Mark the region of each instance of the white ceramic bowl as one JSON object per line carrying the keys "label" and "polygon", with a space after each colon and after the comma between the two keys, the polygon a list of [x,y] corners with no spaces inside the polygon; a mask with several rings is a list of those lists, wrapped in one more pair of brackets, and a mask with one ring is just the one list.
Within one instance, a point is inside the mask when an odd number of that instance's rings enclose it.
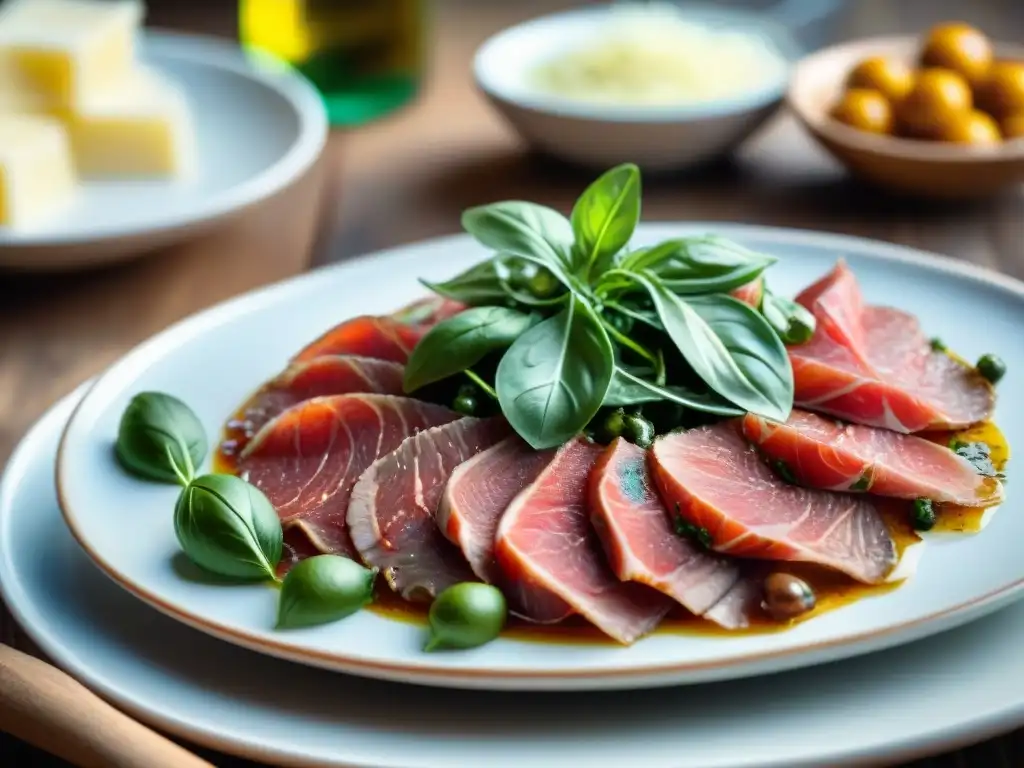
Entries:
{"label": "white ceramic bowl", "polygon": [[755,34],[768,42],[784,60],[777,77],[737,97],[682,105],[616,105],[589,103],[543,92],[529,82],[535,66],[605,30],[611,6],[591,7],[544,16],[507,29],[488,39],[477,51],[473,66],[476,83],[494,106],[529,144],[541,151],[575,164],[603,169],[622,162],[634,162],[647,171],[679,170],[717,158],[732,150],[767,120],[781,103],[786,87],[791,63],[800,57],[801,49],[787,28],[772,16],[699,4],[685,6],[687,19],[718,29]]}

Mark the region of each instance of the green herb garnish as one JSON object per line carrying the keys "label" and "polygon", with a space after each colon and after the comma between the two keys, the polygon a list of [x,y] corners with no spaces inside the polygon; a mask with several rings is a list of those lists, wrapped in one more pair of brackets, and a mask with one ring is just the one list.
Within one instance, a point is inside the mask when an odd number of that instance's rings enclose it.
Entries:
{"label": "green herb garnish", "polygon": [[115,454],[120,464],[129,472],[144,479],[166,483],[187,484],[193,479],[196,469],[205,459],[208,447],[206,435],[199,419],[181,400],[166,394],[155,392],[142,392],[133,397],[121,418],[115,448]]}
{"label": "green herb garnish", "polygon": [[947,352],[947,347],[941,339],[937,337],[935,337],[930,340],[930,346],[933,351],[940,352]]}
{"label": "green herb garnish", "polygon": [[[461,217],[464,229],[492,252],[490,258],[446,282],[426,285],[436,292],[474,307],[435,326],[414,349],[406,372],[406,392],[457,374],[493,353],[500,356],[492,384],[502,412],[517,433],[537,449],[555,447],[583,431],[603,408],[669,402],[695,412],[734,417],[748,411],[783,422],[794,404],[792,373],[784,343],[798,343],[813,334],[815,320],[802,306],[766,293],[756,309],[727,294],[758,279],[776,259],[715,236],[680,238],[632,249],[629,244],[641,214],[641,181],[637,167],[628,163],[609,170],[583,192],[568,218],[548,207],[512,200],[469,209]],[[639,431],[638,444],[649,442]]]}
{"label": "green herb garnish", "polygon": [[680,506],[677,502],[675,506],[676,512],[674,519],[674,529],[677,534],[693,541],[704,549],[710,550],[714,543],[713,538],[707,528],[703,527],[697,526],[685,520],[680,514]]}
{"label": "green herb garnish", "polygon": [[855,492],[864,492],[869,490],[871,485],[872,479],[869,471],[865,471],[865,473],[849,487],[849,490]]}
{"label": "green herb garnish", "polygon": [[224,474],[210,474],[194,479],[184,488],[174,508],[174,529],[182,550],[197,565],[217,575],[247,580],[275,579],[275,569],[281,559],[283,536],[281,523],[275,508],[260,490],[236,476]]}
{"label": "green herb garnish", "polygon": [[967,442],[954,438],[950,443],[949,448],[971,463],[978,474],[987,477],[1000,477],[1000,473],[996,469],[991,459],[989,444],[980,441],[974,442]]}
{"label": "green herb garnish", "polygon": [[790,466],[784,460],[773,460],[770,464],[778,476],[785,482],[792,485],[797,485],[797,479]]}
{"label": "green herb garnish", "polygon": [[914,529],[920,531],[926,531],[931,529],[935,526],[936,518],[933,502],[929,499],[923,498],[918,498],[913,503],[913,513],[912,524]]}

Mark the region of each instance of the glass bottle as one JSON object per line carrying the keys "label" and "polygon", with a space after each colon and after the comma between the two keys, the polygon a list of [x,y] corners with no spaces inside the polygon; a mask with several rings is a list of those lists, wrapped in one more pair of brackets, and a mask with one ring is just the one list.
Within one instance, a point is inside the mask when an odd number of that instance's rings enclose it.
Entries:
{"label": "glass bottle", "polygon": [[410,101],[418,92],[424,68],[425,0],[239,0],[239,27],[241,42],[285,61],[299,70],[316,85],[323,97],[331,123],[335,125],[356,125],[382,117]]}

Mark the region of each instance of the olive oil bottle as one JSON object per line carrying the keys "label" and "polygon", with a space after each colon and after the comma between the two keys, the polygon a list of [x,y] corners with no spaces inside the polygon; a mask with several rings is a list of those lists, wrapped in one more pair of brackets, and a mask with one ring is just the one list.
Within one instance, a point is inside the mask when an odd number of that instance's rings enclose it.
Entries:
{"label": "olive oil bottle", "polygon": [[323,97],[331,123],[337,125],[356,125],[379,118],[411,100],[418,93],[424,66],[425,0],[239,0],[239,27],[242,44],[280,58],[298,69],[316,85]]}

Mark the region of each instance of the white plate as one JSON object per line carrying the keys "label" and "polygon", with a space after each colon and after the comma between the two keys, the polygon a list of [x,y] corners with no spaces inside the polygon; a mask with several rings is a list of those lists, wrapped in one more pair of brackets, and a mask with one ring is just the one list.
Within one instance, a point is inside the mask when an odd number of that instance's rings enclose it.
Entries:
{"label": "white plate", "polygon": [[197,172],[194,179],[177,181],[109,181],[84,183],[68,210],[24,230],[0,227],[0,267],[27,269],[68,269],[119,260],[188,237],[278,192],[300,176],[317,159],[327,136],[327,120],[322,101],[312,86],[299,75],[261,59],[247,58],[236,45],[216,40],[164,32],[149,32],[139,40],[141,59],[183,87],[193,115],[197,144]]}
{"label": "white plate", "polygon": [[[66,520],[89,554],[118,583],[165,612],[207,632],[269,654],[351,673],[437,685],[513,689],[569,689],[655,686],[741,677],[823,662],[907,642],[974,619],[1019,597],[1024,589],[1024,564],[1018,545],[1024,538],[1024,513],[1015,494],[1012,467],[1007,507],[982,534],[929,542],[916,578],[901,589],[830,612],[780,634],[719,636],[655,634],[631,646],[550,644],[504,639],[465,653],[422,653],[423,628],[365,612],[331,625],[289,632],[273,631],[276,592],[265,586],[219,586],[187,580],[175,571],[175,558],[181,559],[171,523],[176,488],[131,479],[114,461],[112,447],[119,419],[129,399],[141,389],[174,393],[195,409],[211,436],[253,388],[281,368],[292,354],[330,325],[351,315],[386,312],[422,294],[415,277],[441,279],[487,255],[466,236],[431,241],[321,271],[236,299],[179,324],[136,348],[102,375],[70,421],[58,460],[58,481]],[[846,256],[871,302],[896,305],[921,317],[926,329],[972,360],[986,350],[1003,354],[1010,372],[1000,386],[1005,398],[1014,398],[1024,375],[1024,352],[1018,337],[1024,321],[1024,286],[1007,278],[896,246],[832,235],[723,225],[661,225],[642,226],[636,243],[712,230],[782,257],[768,278],[775,290],[790,295],[830,269],[838,256]],[[997,418],[1012,445],[1024,445],[1024,411],[1003,400]]]}
{"label": "white plate", "polygon": [[989,737],[1024,723],[1024,657],[1019,650],[1024,633],[1024,605],[1019,604],[961,629],[899,648],[819,668],[728,683],[636,693],[518,694],[436,690],[369,681],[293,665],[233,647],[170,621],[112,584],[89,561],[62,524],[53,489],[53,459],[61,429],[75,402],[70,397],[49,413],[16,450],[0,488],[0,579],[4,600],[41,648],[66,670],[134,716],[194,742],[278,765],[357,768],[565,768],[568,764],[600,768],[817,768],[900,762]]}

